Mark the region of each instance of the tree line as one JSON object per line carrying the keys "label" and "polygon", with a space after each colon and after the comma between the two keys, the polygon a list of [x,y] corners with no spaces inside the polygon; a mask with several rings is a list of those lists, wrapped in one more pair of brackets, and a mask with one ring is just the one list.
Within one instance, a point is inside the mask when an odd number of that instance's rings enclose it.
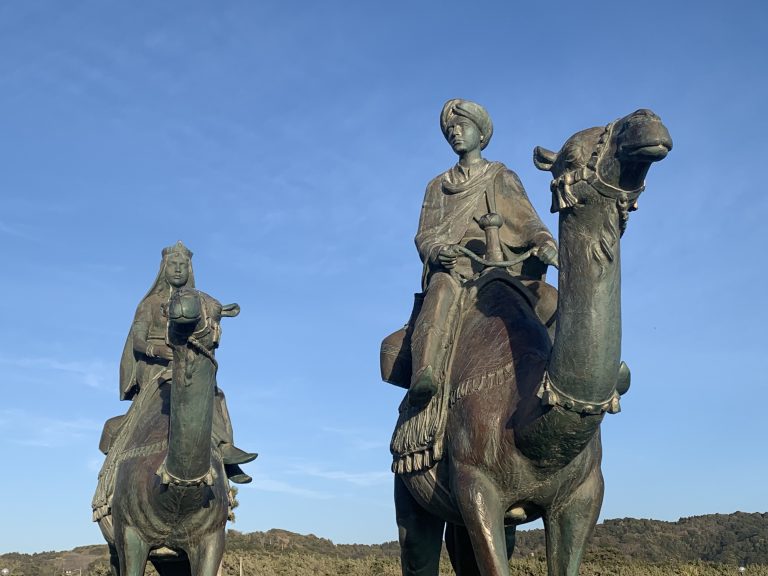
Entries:
{"label": "tree line", "polygon": [[[738,576],[737,567],[745,566],[745,576],[768,576],[768,513],[731,513],[682,518],[676,522],[629,518],[608,520],[597,526],[585,556],[581,573],[601,576],[708,576],[723,575]],[[373,545],[353,544],[335,544],[329,539],[275,529],[265,532],[244,533],[229,529],[222,571],[224,576],[238,576],[242,565],[243,575],[274,576],[353,576],[396,576],[400,574],[398,545],[396,541]],[[9,568],[12,576],[110,576],[106,544],[80,547],[70,551],[29,554],[12,553],[0,555],[0,568]],[[517,544],[510,564],[511,576],[546,576],[544,530],[518,530]],[[444,553],[440,576],[453,575],[448,558]],[[155,571],[149,568],[146,574],[153,576]]]}

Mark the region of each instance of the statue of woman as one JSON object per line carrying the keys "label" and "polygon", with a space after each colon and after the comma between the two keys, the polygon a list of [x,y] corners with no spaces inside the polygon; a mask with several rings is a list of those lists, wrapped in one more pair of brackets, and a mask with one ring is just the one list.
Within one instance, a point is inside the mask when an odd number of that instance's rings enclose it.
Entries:
{"label": "statue of woman", "polygon": [[[184,287],[195,288],[194,277],[191,261],[192,252],[180,242],[163,250],[160,270],[151,288],[138,305],[124,349],[120,366],[120,400],[131,400],[152,382],[170,380],[173,352],[167,341],[167,327],[166,306],[173,292]],[[239,465],[254,460],[258,454],[245,452],[234,445],[232,427],[223,392],[217,388],[212,433],[213,439],[221,453],[229,480],[238,483],[249,483],[252,479],[240,469]],[[120,416],[107,422],[102,440],[102,451],[107,452],[113,436],[119,432],[118,428],[124,417]]]}

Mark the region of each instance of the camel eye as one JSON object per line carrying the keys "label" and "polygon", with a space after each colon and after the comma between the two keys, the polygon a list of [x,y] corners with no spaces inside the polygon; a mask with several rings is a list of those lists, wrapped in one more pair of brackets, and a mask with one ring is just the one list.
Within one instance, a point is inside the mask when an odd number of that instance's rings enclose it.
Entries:
{"label": "camel eye", "polygon": [[564,163],[566,170],[571,170],[579,166],[579,156],[575,150],[571,149],[567,151],[565,156]]}

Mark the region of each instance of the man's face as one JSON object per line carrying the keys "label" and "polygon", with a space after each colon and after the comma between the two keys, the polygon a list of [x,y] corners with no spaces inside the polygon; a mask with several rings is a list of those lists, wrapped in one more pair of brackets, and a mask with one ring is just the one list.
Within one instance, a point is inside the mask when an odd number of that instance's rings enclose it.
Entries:
{"label": "man's face", "polygon": [[189,260],[183,256],[174,254],[168,258],[165,269],[165,277],[168,283],[175,288],[179,288],[184,286],[187,284],[189,277]]}
{"label": "man's face", "polygon": [[448,141],[455,153],[462,154],[469,152],[480,147],[481,141],[481,135],[480,131],[472,121],[462,116],[457,115],[448,123],[446,131]]}

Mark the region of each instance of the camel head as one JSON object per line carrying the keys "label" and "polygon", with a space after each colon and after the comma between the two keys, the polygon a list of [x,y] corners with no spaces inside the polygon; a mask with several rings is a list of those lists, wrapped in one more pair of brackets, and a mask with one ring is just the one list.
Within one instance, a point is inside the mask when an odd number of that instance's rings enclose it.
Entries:
{"label": "camel head", "polygon": [[167,311],[169,322],[169,334],[172,343],[182,344],[192,337],[206,348],[211,351],[218,347],[221,332],[220,323],[222,317],[236,317],[240,311],[239,304],[222,305],[217,299],[195,289],[183,288],[174,292],[168,304]]}
{"label": "camel head", "polygon": [[553,198],[551,211],[555,212],[588,202],[595,192],[602,196],[627,204],[629,210],[637,209],[637,199],[644,189],[645,177],[652,163],[662,160],[672,148],[672,141],[667,129],[656,114],[646,109],[641,109],[611,123],[604,128],[595,127],[578,132],[569,138],[557,153],[538,146],[534,151],[534,163],[538,169],[551,172],[553,176],[551,187]]}

